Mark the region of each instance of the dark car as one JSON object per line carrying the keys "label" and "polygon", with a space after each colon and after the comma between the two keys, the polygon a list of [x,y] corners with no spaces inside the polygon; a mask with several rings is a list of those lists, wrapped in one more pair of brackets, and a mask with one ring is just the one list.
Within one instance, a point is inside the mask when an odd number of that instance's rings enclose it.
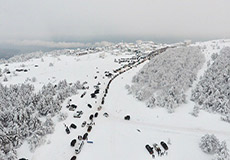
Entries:
{"label": "dark car", "polygon": [[73,148],[74,147],[77,141],[76,139],[73,139],[70,144]]}
{"label": "dark car", "polygon": [[89,117],[89,121],[90,119],[92,122],[94,115],[92,113]]}
{"label": "dark car", "polygon": [[68,127],[66,125],[66,129],[65,130],[67,134],[70,134],[70,131]]}
{"label": "dark car", "polygon": [[76,129],[78,127],[76,125],[72,123],[70,126],[70,128]]}
{"label": "dark car", "polygon": [[86,140],[88,137],[88,133],[85,133],[83,136],[83,140]]}
{"label": "dark car", "polygon": [[72,103],[69,107],[70,112],[71,111],[74,111],[77,107],[77,105],[73,104]]}
{"label": "dark car", "polygon": [[166,143],[162,141],[160,142],[162,143],[160,143],[163,148],[167,151],[168,149],[168,147]]}
{"label": "dark car", "polygon": [[130,120],[130,116],[128,115],[127,115],[123,118],[126,120]]}
{"label": "dark car", "polygon": [[94,93],[95,94],[99,94],[99,89],[96,89]]}
{"label": "dark car", "polygon": [[78,157],[74,156],[69,160],[76,160],[77,158]]}
{"label": "dark car", "polygon": [[90,108],[92,108],[92,105],[90,104],[86,105]]}
{"label": "dark car", "polygon": [[151,147],[147,144],[145,147],[149,153],[150,154],[152,155],[154,153],[153,148],[154,147]]}
{"label": "dark car", "polygon": [[96,98],[96,94],[94,93],[92,93],[91,96],[91,98]]}
{"label": "dark car", "polygon": [[85,92],[79,97],[83,98],[85,96],[86,92]]}
{"label": "dark car", "polygon": [[89,126],[87,130],[87,132],[90,132],[92,130],[92,126]]}
{"label": "dark car", "polygon": [[98,112],[97,111],[94,115],[94,117],[97,117],[98,116]]}

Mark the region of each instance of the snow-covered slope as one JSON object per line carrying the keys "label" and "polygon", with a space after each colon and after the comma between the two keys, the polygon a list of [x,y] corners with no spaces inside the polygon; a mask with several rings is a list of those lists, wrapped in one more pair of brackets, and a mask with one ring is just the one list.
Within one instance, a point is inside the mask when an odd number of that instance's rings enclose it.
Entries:
{"label": "snow-covered slope", "polygon": [[[164,108],[147,108],[144,102],[139,101],[131,95],[124,86],[132,84],[132,79],[142,68],[149,60],[117,76],[111,83],[103,105],[101,105],[101,100],[105,89],[110,79],[105,75],[105,71],[116,74],[112,71],[122,66],[113,60],[116,59],[134,56],[134,52],[130,52],[122,51],[121,54],[114,54],[114,51],[120,51],[125,48],[129,48],[128,43],[124,47],[112,48],[111,51],[98,51],[97,53],[78,56],[65,55],[57,56],[46,55],[41,58],[35,59],[31,59],[25,62],[1,64],[0,67],[3,71],[7,67],[11,73],[6,73],[0,78],[0,82],[4,85],[23,83],[32,83],[35,87],[35,91],[38,92],[44,84],[48,84],[50,81],[54,85],[60,81],[65,79],[70,83],[74,83],[79,80],[81,82],[87,82],[88,89],[85,96],[81,97],[85,90],[80,90],[78,94],[71,97],[71,103],[78,106],[75,111],[70,111],[66,108],[69,98],[62,105],[61,113],[68,113],[67,119],[59,123],[56,116],[52,118],[55,123],[55,128],[54,133],[46,136],[46,142],[40,146],[33,152],[29,152],[29,146],[25,140],[21,147],[17,149],[18,158],[27,158],[30,160],[38,160],[42,159],[47,160],[66,160],[75,155],[75,147],[70,147],[70,142],[87,132],[87,127],[81,127],[82,122],[86,121],[90,123],[89,116],[98,112],[99,116],[94,119],[95,124],[88,136],[88,140],[94,143],[85,143],[81,151],[77,156],[77,160],[93,160],[91,159],[102,160],[143,160],[152,159],[145,147],[146,144],[152,145],[155,143],[160,144],[161,141],[171,142],[167,155],[157,156],[156,151],[155,152],[156,159],[167,160],[192,160],[196,159],[209,160],[214,156],[203,153],[199,146],[200,138],[207,133],[214,134],[221,140],[226,140],[228,146],[230,146],[230,124],[220,120],[220,116],[203,111],[200,111],[199,116],[195,117],[190,114],[195,104],[189,100],[176,109],[174,113],[169,114]],[[230,41],[226,40],[216,40],[218,41],[200,42],[191,45],[194,46],[199,46],[206,58],[205,63],[202,68],[198,73],[198,78],[193,84],[192,88],[186,92],[186,96],[191,96],[191,89],[195,87],[199,80],[199,78],[207,69],[207,63],[212,63],[211,55],[214,53],[218,54],[223,47],[230,46]],[[96,99],[91,98],[90,94],[95,91],[94,86],[100,82],[100,92]],[[70,129],[70,134],[66,134],[64,124],[68,126],[72,123],[77,124],[77,129]],[[76,111],[83,111],[81,118],[74,118],[73,116]],[[27,72],[12,72],[20,68],[27,69]],[[130,121],[124,120],[125,115],[130,115]],[[103,106],[100,111],[96,110],[99,106]],[[108,113],[108,117],[103,116],[104,113]],[[89,109],[88,104],[94,106]],[[144,45],[151,46],[144,43],[142,50]],[[3,81],[6,77],[7,81]],[[156,45],[155,47],[161,47]]]}

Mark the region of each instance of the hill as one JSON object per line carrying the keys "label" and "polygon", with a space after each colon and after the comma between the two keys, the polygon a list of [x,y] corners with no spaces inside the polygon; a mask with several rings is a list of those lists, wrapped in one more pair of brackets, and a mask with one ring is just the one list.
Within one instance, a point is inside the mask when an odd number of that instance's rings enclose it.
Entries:
{"label": "hill", "polygon": [[[158,144],[162,152],[162,156],[158,156],[157,151],[154,151],[155,158],[165,160],[188,160],[199,159],[206,160],[227,155],[227,149],[230,145],[230,124],[220,118],[224,115],[207,112],[207,106],[212,100],[203,84],[209,81],[212,91],[221,86],[227,86],[226,78],[229,79],[228,68],[228,60],[230,40],[216,40],[205,42],[199,42],[192,44],[156,44],[152,42],[120,43],[104,47],[73,50],[58,50],[50,52],[38,52],[14,57],[6,61],[2,61],[0,65],[0,92],[1,97],[0,114],[0,142],[1,146],[0,159],[13,159],[25,158],[30,160],[51,159],[59,160],[70,159],[74,156],[84,160],[99,159],[129,160],[152,159],[152,157],[144,146]],[[75,150],[83,141],[78,139],[82,136],[86,139],[78,155]],[[216,144],[220,145],[209,153],[206,144]],[[153,104],[153,95],[161,99],[165,106],[160,103]],[[169,148],[166,154],[160,142],[165,141]],[[227,90],[223,89],[219,93],[225,96],[225,100],[229,100]],[[201,96],[207,96],[205,103],[200,103]],[[165,107],[171,103],[173,109],[168,113],[169,108]],[[152,51],[159,51],[158,53],[150,58]],[[76,144],[72,148],[71,143],[76,138]],[[166,48],[165,52],[160,52],[161,48]],[[207,134],[213,134],[217,136],[203,136]],[[215,100],[221,98],[215,94]],[[129,120],[123,119],[127,116],[131,117]],[[219,77],[221,81],[211,78]],[[92,129],[88,130],[90,125]]]}

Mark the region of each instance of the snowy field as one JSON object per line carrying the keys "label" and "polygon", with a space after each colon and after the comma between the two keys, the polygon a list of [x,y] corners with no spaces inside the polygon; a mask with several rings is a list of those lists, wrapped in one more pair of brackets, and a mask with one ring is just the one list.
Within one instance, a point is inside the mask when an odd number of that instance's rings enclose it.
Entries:
{"label": "snowy field", "polygon": [[[230,145],[230,124],[220,120],[220,115],[211,113],[201,110],[198,117],[191,116],[191,112],[193,111],[194,103],[188,98],[186,103],[175,109],[175,113],[168,113],[166,109],[157,107],[153,108],[147,108],[145,103],[137,100],[133,95],[129,94],[125,86],[132,84],[132,79],[142,68],[148,61],[145,62],[120,75],[112,81],[103,106],[100,102],[105,88],[110,79],[105,76],[105,71],[113,72],[113,70],[121,67],[121,64],[115,63],[114,58],[132,57],[134,55],[113,55],[106,52],[104,57],[101,59],[101,52],[98,53],[80,56],[68,56],[64,55],[56,57],[48,56],[41,58],[18,63],[10,63],[6,67],[4,63],[0,65],[0,69],[8,68],[12,73],[0,77],[0,82],[4,85],[8,85],[22,83],[32,83],[35,87],[35,91],[39,91],[44,84],[50,83],[55,84],[62,80],[66,79],[68,83],[74,83],[79,80],[82,84],[85,80],[90,88],[86,90],[86,94],[83,98],[79,97],[83,94],[84,90],[80,90],[78,94],[71,97],[71,104],[75,104],[78,106],[76,111],[71,111],[67,108],[68,98],[62,105],[61,112],[69,114],[67,119],[59,123],[56,116],[52,118],[55,123],[55,128],[54,133],[46,136],[46,142],[37,148],[34,152],[30,152],[28,143],[25,141],[21,147],[17,149],[18,158],[26,158],[30,160],[67,160],[75,155],[75,147],[70,147],[70,141],[87,132],[87,127],[81,127],[82,122],[86,121],[89,122],[89,116],[98,112],[99,116],[94,119],[95,124],[88,136],[88,140],[94,143],[85,143],[81,151],[77,156],[77,160],[147,160],[152,158],[145,147],[146,143],[152,146],[155,143],[160,144],[161,141],[170,141],[168,155],[159,156],[155,153],[155,159],[164,160],[192,160],[196,159],[205,160],[213,159],[213,155],[205,154],[199,147],[199,143],[202,136],[206,134],[215,134],[221,141],[226,140],[229,149]],[[198,73],[198,79],[193,83],[192,87],[185,93],[187,97],[191,96],[191,91],[197,84],[201,75],[207,70],[207,63],[212,63],[211,56],[214,52],[218,54],[223,47],[230,46],[230,41],[224,40],[218,40],[219,41],[200,42],[190,45],[201,47],[201,50],[205,57],[205,63]],[[94,86],[98,84],[100,81],[100,92],[96,99],[89,95],[95,91]],[[66,134],[64,123],[68,126],[72,123],[77,124],[77,129],[70,129],[70,134]],[[26,72],[21,72],[14,76],[13,71],[19,68],[23,68],[29,70]],[[73,114],[77,111],[83,111],[81,118],[73,118]],[[128,121],[123,119],[127,114],[132,118]],[[97,108],[101,105],[102,110],[97,112]],[[86,104],[90,104],[94,107],[90,108]],[[108,113],[108,117],[103,116],[104,113]],[[6,76],[7,81],[3,81]]]}

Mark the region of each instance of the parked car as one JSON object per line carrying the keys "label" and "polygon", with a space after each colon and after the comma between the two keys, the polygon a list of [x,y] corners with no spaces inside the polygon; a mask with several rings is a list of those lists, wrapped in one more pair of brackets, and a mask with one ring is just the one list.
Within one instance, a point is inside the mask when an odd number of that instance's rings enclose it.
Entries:
{"label": "parked car", "polygon": [[75,156],[71,156],[73,157],[69,160],[76,160],[78,158]]}
{"label": "parked car", "polygon": [[71,111],[74,111],[77,107],[77,105],[73,104],[72,103],[69,107],[70,112]]}
{"label": "parked car", "polygon": [[90,108],[92,108],[92,105],[90,104],[86,105]]}
{"label": "parked car", "polygon": [[79,135],[78,138],[79,142],[80,141],[83,139],[81,135]]}
{"label": "parked car", "polygon": [[70,126],[70,128],[76,129],[77,127],[73,122]]}
{"label": "parked car", "polygon": [[164,149],[166,152],[168,149],[168,147],[166,143],[162,141],[161,141],[160,145],[161,143],[161,145]]}
{"label": "parked car", "polygon": [[90,132],[92,130],[92,126],[89,126],[87,130],[87,132]]}
{"label": "parked car", "polygon": [[126,120],[130,120],[130,115],[127,115],[123,118]]}
{"label": "parked car", "polygon": [[77,139],[73,139],[70,144],[73,148],[74,147],[77,141],[75,140]]}
{"label": "parked car", "polygon": [[85,127],[86,123],[86,121],[84,121],[81,126],[81,127]]}
{"label": "parked car", "polygon": [[83,136],[83,140],[87,140],[88,138],[88,133],[85,133]]}
{"label": "parked car", "polygon": [[103,115],[103,116],[108,117],[109,117],[109,114],[105,112]]}
{"label": "parked car", "polygon": [[80,97],[83,98],[86,94],[86,90]]}
{"label": "parked car", "polygon": [[83,111],[76,111],[78,112],[74,113],[73,117],[76,118],[81,118],[81,116],[83,113]]}
{"label": "parked car", "polygon": [[77,148],[75,149],[75,153],[78,154],[80,153],[82,148],[84,144],[84,141],[80,141],[82,142],[79,142]]}
{"label": "parked car", "polygon": [[99,112],[102,108],[102,106],[99,106],[97,109]]}
{"label": "parked car", "polygon": [[152,155],[154,153],[153,148],[154,147],[151,147],[147,144],[145,147],[149,153],[150,154]]}
{"label": "parked car", "polygon": [[73,116],[75,118],[81,118],[81,114],[79,113],[74,113]]}

